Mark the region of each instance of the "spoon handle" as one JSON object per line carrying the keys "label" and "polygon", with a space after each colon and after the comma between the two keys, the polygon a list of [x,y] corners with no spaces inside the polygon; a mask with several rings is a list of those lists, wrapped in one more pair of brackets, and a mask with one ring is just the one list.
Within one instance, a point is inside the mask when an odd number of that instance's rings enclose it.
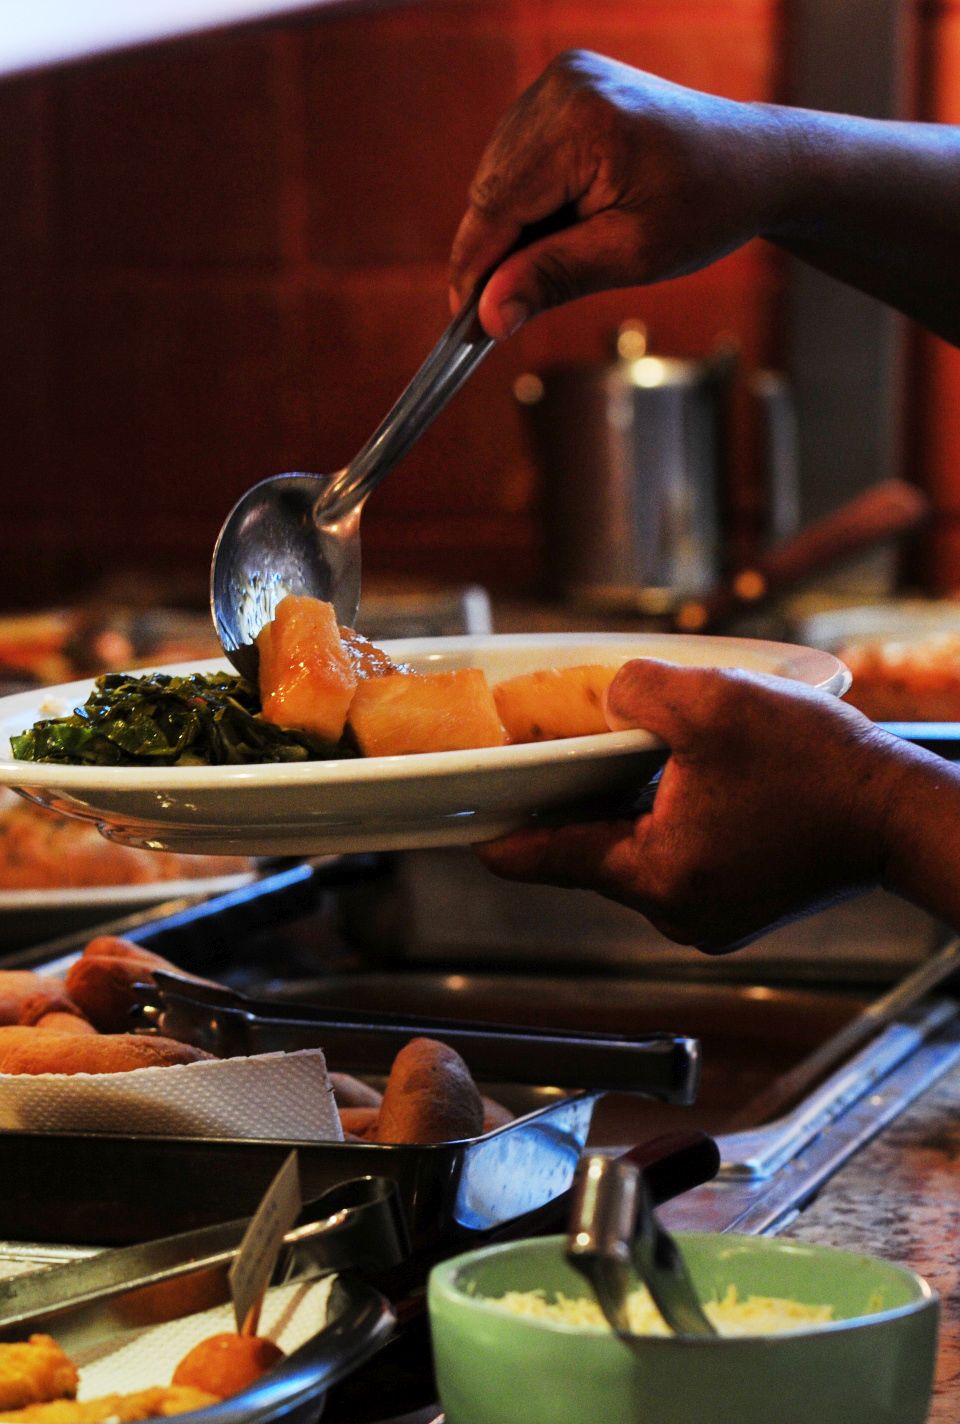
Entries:
{"label": "spoon handle", "polygon": [[[482,329],[478,316],[479,299],[491,273],[486,273],[377,429],[350,463],[332,479],[314,509],[319,524],[329,526],[360,505],[377,485],[388,475],[459,390],[495,344]],[[575,205],[567,204],[545,218],[524,228],[518,240],[500,260],[568,226],[576,219]]]}
{"label": "spoon handle", "polygon": [[461,309],[387,415],[353,460],[334,478],[318,504],[316,512],[320,523],[330,524],[360,504],[400,461],[479,365],[494,343],[483,331],[477,318],[478,292]]}

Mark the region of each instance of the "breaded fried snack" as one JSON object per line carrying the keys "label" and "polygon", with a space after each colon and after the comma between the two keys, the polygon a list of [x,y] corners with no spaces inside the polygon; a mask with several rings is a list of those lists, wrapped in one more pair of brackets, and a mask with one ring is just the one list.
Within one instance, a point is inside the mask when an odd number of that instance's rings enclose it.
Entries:
{"label": "breaded fried snack", "polygon": [[16,1409],[32,1403],[55,1400],[75,1396],[79,1376],[75,1367],[56,1341],[48,1335],[36,1334],[24,1342],[0,1343],[0,1409]]}
{"label": "breaded fried snack", "polygon": [[25,1000],[21,1007],[19,1021],[20,1025],[67,1032],[92,1034],[98,1032],[61,987],[56,993],[51,994],[46,991],[32,995]]}
{"label": "breaded fried snack", "polygon": [[433,1143],[477,1136],[483,1131],[484,1109],[480,1094],[463,1059],[453,1048],[435,1040],[421,1037],[412,1040],[395,1056],[379,1112],[376,1140],[382,1143]]}
{"label": "breaded fried snack", "polygon": [[60,981],[31,970],[0,970],[0,1025],[17,1024],[20,1020],[20,1015],[24,1003],[30,1000],[51,999],[63,993],[63,986]]}
{"label": "breaded fried snack", "polygon": [[200,1341],[180,1362],[173,1375],[173,1383],[208,1391],[222,1398],[229,1397],[247,1388],[283,1357],[283,1351],[268,1338],[231,1332],[222,1332]]}
{"label": "breaded fried snack", "polygon": [[187,1064],[212,1058],[211,1054],[192,1046],[161,1036],[128,1034],[96,1035],[42,1031],[30,1027],[0,1026],[0,1074],[112,1074],[146,1068]]}
{"label": "breaded fried snack", "polygon": [[31,1405],[21,1410],[0,1412],[1,1424],[102,1424],[106,1421],[116,1421],[120,1424],[132,1424],[136,1421],[167,1417],[202,1409],[219,1402],[219,1397],[190,1387],[173,1385],[150,1388],[127,1394],[111,1394],[87,1401],[65,1400]]}
{"label": "breaded fried snack", "polygon": [[116,936],[100,935],[91,940],[80,957],[68,970],[65,981],[66,992],[81,1011],[100,1032],[107,1033],[123,1032],[128,1026],[130,1011],[137,999],[136,985],[150,981],[153,970],[164,970],[189,978],[198,977],[186,974],[170,961],[131,941]]}

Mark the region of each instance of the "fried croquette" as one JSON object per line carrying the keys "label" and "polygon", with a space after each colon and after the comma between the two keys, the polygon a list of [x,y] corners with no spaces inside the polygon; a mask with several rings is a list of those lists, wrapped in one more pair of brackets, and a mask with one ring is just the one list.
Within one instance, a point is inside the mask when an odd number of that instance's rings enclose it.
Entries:
{"label": "fried croquette", "polygon": [[220,1402],[219,1397],[191,1387],[170,1385],[151,1388],[126,1394],[111,1394],[83,1402],[72,1399],[61,1399],[47,1403],[33,1404],[17,1411],[0,1410],[1,1424],[108,1424],[132,1424],[137,1421],[169,1417],[205,1408]]}
{"label": "fried croquette", "polygon": [[48,1335],[34,1334],[25,1342],[0,1343],[0,1409],[17,1409],[27,1405],[74,1396],[77,1390],[78,1378],[76,1367],[54,1339]]}

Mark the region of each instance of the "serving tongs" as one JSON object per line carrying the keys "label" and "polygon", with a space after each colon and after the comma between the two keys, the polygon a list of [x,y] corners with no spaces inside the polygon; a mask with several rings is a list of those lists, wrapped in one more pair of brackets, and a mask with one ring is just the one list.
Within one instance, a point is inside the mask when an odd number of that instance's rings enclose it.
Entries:
{"label": "serving tongs", "polygon": [[697,1039],[664,1033],[639,1037],[501,1025],[473,1024],[462,1020],[288,1005],[255,1000],[230,989],[195,981],[162,970],[152,973],[153,983],[141,986],[134,1026],[189,1042],[222,1058],[320,1047],[337,1070],[354,1073],[387,1073],[397,1052],[415,1036],[437,1037],[460,1053],[478,1081],[504,1081],[590,1090],[635,1092],[680,1105],[694,1102],[698,1082],[700,1057]]}
{"label": "serving tongs", "polygon": [[[628,1157],[596,1153],[586,1155],[581,1161],[573,1191],[565,1253],[568,1262],[587,1279],[613,1332],[628,1346],[637,1338],[631,1327],[627,1305],[628,1296],[642,1282],[663,1319],[673,1333],[685,1336],[714,1336],[717,1332],[703,1309],[677,1244],[655,1216],[654,1202],[664,1198],[654,1192],[646,1170]],[[719,1165],[719,1153],[713,1143],[715,1158],[712,1175]]]}
{"label": "serving tongs", "polygon": [[[38,1329],[54,1335],[66,1351],[77,1349],[231,1301],[230,1272],[250,1221],[242,1218],[134,1245],[98,1252],[87,1259],[0,1281],[0,1340],[18,1339]],[[408,1260],[412,1249],[396,1182],[369,1175],[340,1182],[303,1206],[296,1224],[284,1236],[271,1279],[273,1285],[310,1280],[332,1272],[340,1276],[388,1271]],[[356,1300],[365,1302],[365,1319],[371,1303],[370,1296],[357,1291]]]}

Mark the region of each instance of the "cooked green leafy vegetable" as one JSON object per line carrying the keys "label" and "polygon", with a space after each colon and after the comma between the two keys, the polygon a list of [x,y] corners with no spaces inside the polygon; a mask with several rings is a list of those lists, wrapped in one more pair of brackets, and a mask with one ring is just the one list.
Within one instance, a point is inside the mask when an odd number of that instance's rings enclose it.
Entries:
{"label": "cooked green leafy vegetable", "polygon": [[355,754],[349,744],[328,744],[300,731],[281,728],[261,718],[258,690],[239,676],[226,673],[175,676],[160,673],[141,676],[111,674],[99,677],[86,702],[67,716],[42,720],[10,741],[15,757],[22,760],[103,766],[122,765],[213,765],[301,761],[347,757]]}

